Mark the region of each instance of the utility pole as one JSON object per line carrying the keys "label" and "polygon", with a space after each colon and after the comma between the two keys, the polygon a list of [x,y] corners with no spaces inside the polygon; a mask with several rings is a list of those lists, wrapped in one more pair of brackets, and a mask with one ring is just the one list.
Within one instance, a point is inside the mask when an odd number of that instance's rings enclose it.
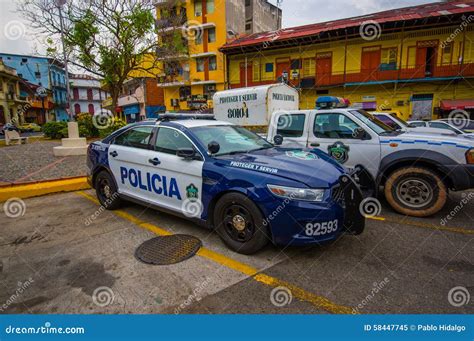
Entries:
{"label": "utility pole", "polygon": [[66,92],[66,97],[67,109],[66,109],[69,116],[69,121],[73,121],[72,110],[70,100],[70,86],[69,82],[68,63],[68,59],[65,45],[64,32],[64,20],[62,12],[62,7],[66,2],[66,0],[56,0],[56,4],[59,10],[60,25],[61,33],[61,37],[63,53],[63,60],[65,72]]}

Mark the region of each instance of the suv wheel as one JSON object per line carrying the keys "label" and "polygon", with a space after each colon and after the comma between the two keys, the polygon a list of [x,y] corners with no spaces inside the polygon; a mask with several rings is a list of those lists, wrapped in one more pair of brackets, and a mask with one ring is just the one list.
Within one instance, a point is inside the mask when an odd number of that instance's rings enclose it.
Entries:
{"label": "suv wheel", "polygon": [[217,232],[226,245],[236,252],[243,254],[252,254],[260,250],[267,244],[269,239],[267,233],[267,229],[264,224],[264,220],[263,216],[256,205],[247,197],[239,193],[229,193],[220,198],[216,205],[214,212],[214,225]]}
{"label": "suv wheel", "polygon": [[107,171],[103,170],[96,176],[95,183],[96,194],[99,201],[102,206],[109,210],[113,210],[119,208],[121,203],[121,200],[118,194],[117,188],[113,179],[111,175]]}
{"label": "suv wheel", "polygon": [[418,167],[409,167],[397,170],[390,175],[385,184],[385,197],[394,210],[400,213],[417,217],[424,217],[432,215],[442,209],[446,202],[447,198],[447,190],[446,186],[437,174],[427,169]]}

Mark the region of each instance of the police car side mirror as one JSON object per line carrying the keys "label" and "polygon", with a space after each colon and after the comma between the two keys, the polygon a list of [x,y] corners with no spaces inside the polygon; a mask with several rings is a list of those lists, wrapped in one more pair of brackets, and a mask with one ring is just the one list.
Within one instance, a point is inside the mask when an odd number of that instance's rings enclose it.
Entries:
{"label": "police car side mirror", "polygon": [[280,146],[278,145],[282,145],[283,141],[283,136],[279,134],[275,135],[273,140],[275,145]]}
{"label": "police car side mirror", "polygon": [[180,148],[179,150],[178,148],[176,155],[185,159],[186,160],[194,160],[198,158],[198,156],[195,150],[191,148]]}
{"label": "police car side mirror", "polygon": [[215,141],[211,141],[208,145],[208,150],[211,155],[214,154],[218,153],[220,149],[220,144]]}

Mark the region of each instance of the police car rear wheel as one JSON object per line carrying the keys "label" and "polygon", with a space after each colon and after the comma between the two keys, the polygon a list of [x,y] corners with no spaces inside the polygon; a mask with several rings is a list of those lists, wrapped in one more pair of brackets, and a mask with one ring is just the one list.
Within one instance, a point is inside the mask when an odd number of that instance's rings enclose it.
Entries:
{"label": "police car rear wheel", "polygon": [[116,209],[121,205],[121,201],[118,195],[117,189],[113,180],[110,174],[106,171],[101,171],[96,177],[95,184],[96,194],[99,201],[101,205],[107,209],[112,210]]}
{"label": "police car rear wheel", "polygon": [[426,217],[434,214],[443,208],[447,199],[447,190],[446,186],[437,174],[427,169],[419,167],[408,167],[393,172],[389,177],[385,185],[385,195],[388,202],[397,212],[411,216],[420,217]]}
{"label": "police car rear wheel", "polygon": [[267,230],[264,224],[264,220],[262,215],[258,208],[250,199],[243,195],[238,193],[229,193],[220,198],[216,205],[214,212],[214,224],[219,235],[228,246],[233,250],[239,253],[246,254],[251,254],[256,252],[265,246],[268,243]]}

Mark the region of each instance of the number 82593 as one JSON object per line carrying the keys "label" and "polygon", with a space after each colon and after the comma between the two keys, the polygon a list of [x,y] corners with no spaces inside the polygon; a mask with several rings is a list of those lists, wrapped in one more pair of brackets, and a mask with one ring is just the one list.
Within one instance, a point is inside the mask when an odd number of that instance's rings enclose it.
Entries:
{"label": "number 82593", "polygon": [[327,234],[334,232],[338,229],[338,221],[336,218],[336,220],[314,223],[307,223],[305,226],[305,234],[308,236],[319,236]]}

